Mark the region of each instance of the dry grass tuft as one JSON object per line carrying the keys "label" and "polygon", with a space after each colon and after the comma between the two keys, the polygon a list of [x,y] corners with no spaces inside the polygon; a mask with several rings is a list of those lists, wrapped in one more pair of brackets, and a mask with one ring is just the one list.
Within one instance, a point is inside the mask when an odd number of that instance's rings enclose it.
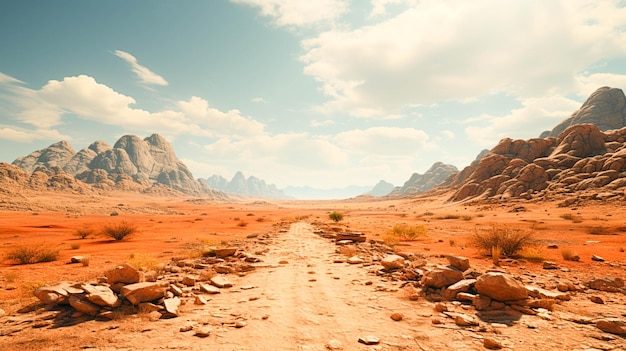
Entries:
{"label": "dry grass tuft", "polygon": [[492,246],[491,251],[491,257],[492,261],[495,266],[499,266],[499,264],[502,254],[502,250],[500,247],[496,246]]}
{"label": "dry grass tuft", "polygon": [[426,237],[427,233],[426,228],[422,225],[410,225],[402,223],[400,224],[396,224],[387,232],[387,236],[396,237],[400,241],[413,241],[421,239]]}
{"label": "dry grass tuft", "polygon": [[563,259],[567,261],[579,261],[580,259],[579,255],[574,251],[573,250],[564,248],[565,249],[561,249],[561,254]]}
{"label": "dry grass tuft", "polygon": [[21,245],[9,250],[6,254],[7,259],[14,260],[21,264],[32,264],[44,262],[50,262],[58,260],[60,250],[57,248],[53,248],[46,244],[35,244],[33,245]]}
{"label": "dry grass tuft", "polygon": [[539,245],[528,245],[522,249],[519,255],[520,257],[532,262],[541,262],[545,260],[545,253],[543,247]]}
{"label": "dry grass tuft", "polygon": [[148,271],[153,270],[158,271],[161,265],[161,261],[153,255],[141,253],[133,253],[127,261],[127,263],[136,268],[142,271]]}
{"label": "dry grass tuft", "polygon": [[490,228],[484,229],[477,228],[475,233],[472,238],[472,242],[478,249],[491,254],[492,248],[496,247],[500,249],[502,257],[516,257],[523,248],[534,243],[533,234],[519,229],[496,225],[492,225]]}
{"label": "dry grass tuft", "polygon": [[123,221],[117,224],[112,224],[105,226],[102,230],[102,234],[107,237],[109,237],[117,241],[121,241],[127,238],[133,234],[137,232],[137,228],[133,225],[125,221]]}
{"label": "dry grass tuft", "polygon": [[76,230],[74,234],[76,236],[81,239],[85,239],[90,236],[91,236],[94,234],[94,230],[90,228],[86,227],[85,228],[81,228]]}

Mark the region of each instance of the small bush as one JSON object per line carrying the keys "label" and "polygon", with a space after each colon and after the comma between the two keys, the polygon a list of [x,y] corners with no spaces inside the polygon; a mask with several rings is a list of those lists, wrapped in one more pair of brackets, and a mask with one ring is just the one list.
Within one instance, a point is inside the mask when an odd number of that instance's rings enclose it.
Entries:
{"label": "small bush", "polygon": [[580,258],[578,254],[572,250],[570,249],[565,249],[565,248],[561,250],[561,254],[564,260],[569,261],[574,261],[576,262],[580,260]]}
{"label": "small bush", "polygon": [[255,220],[260,223],[265,222],[266,218],[265,220],[265,217],[259,217]]}
{"label": "small bush", "polygon": [[90,262],[90,257],[86,256],[82,258],[81,261],[82,266],[85,267],[89,266]]}
{"label": "small bush", "polygon": [[75,231],[74,235],[80,238],[81,239],[85,239],[88,237],[93,235],[94,234],[94,230],[90,228],[80,228]]}
{"label": "small bush", "polygon": [[8,259],[17,261],[21,264],[31,264],[43,262],[49,262],[56,261],[59,256],[59,249],[48,247],[48,245],[38,244],[40,245],[22,245],[10,250],[6,255]]}
{"label": "small bush", "polygon": [[407,224],[396,224],[393,228],[389,230],[388,234],[391,236],[396,237],[400,240],[407,241],[412,241],[417,240],[426,236],[426,228],[422,225],[415,225],[411,226]]}
{"label": "small bush", "polygon": [[588,228],[588,233],[592,235],[608,235],[611,233],[610,232],[609,228],[601,226],[596,226]]}
{"label": "small bush", "polygon": [[136,233],[137,229],[135,226],[127,222],[124,221],[117,224],[112,224],[108,225],[103,228],[102,233],[104,236],[109,237],[117,241],[121,241],[133,234]]}
{"label": "small bush", "polygon": [[501,249],[501,254],[505,257],[514,257],[526,246],[534,242],[532,234],[519,229],[494,225],[480,233],[478,229],[472,238],[473,244],[480,250],[490,253],[493,247],[497,247]]}
{"label": "small bush", "polygon": [[329,214],[329,218],[336,223],[337,223],[342,220],[343,220],[344,216],[342,213],[335,211],[334,211]]}

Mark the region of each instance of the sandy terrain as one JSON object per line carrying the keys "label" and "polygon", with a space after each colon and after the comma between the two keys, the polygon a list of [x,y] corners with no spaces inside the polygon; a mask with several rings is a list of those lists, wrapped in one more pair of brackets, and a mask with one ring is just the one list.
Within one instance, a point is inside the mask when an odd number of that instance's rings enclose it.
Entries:
{"label": "sandy terrain", "polygon": [[[313,233],[317,226],[365,233],[369,239],[382,240],[387,230],[397,223],[422,224],[427,228],[428,236],[418,241],[400,243],[395,250],[420,254],[433,263],[444,263],[443,254],[465,255],[477,269],[485,270],[494,264],[469,244],[476,230],[494,225],[519,228],[531,232],[540,244],[533,255],[556,263],[562,270],[552,271],[542,270],[542,263],[525,260],[503,261],[499,269],[549,285],[557,279],[577,279],[583,282],[592,277],[626,277],[624,266],[626,259],[626,209],[619,203],[606,204],[590,203],[560,208],[557,203],[449,204],[443,196],[429,198],[378,200],[367,198],[333,202],[317,201],[243,201],[228,204],[196,200],[190,201],[139,196],[88,200],[79,198],[42,196],[30,199],[33,211],[7,211],[0,213],[0,252],[7,252],[18,245],[39,243],[60,248],[60,257],[56,262],[20,265],[5,259],[0,267],[0,305],[9,315],[0,319],[0,349],[15,350],[127,349],[322,350],[337,346],[345,350],[437,350],[452,349],[483,350],[483,337],[496,337],[506,349],[551,350],[626,349],[626,339],[615,335],[603,333],[594,327],[568,321],[567,315],[598,316],[618,316],[626,310],[624,294],[601,292],[594,293],[605,301],[603,305],[591,303],[587,294],[580,293],[557,307],[551,320],[525,315],[508,327],[492,326],[490,321],[482,321],[483,330],[459,327],[444,318],[443,325],[432,325],[432,320],[441,316],[433,310],[434,303],[421,298],[411,302],[403,282],[377,275],[369,265],[351,265],[333,262],[340,255],[334,243]],[[32,288],[61,281],[87,281],[116,265],[141,257],[167,262],[173,258],[190,257],[199,244],[245,239],[250,234],[269,235],[270,241],[257,269],[243,276],[233,275],[234,288],[212,298],[207,306],[183,305],[181,317],[153,322],[140,315],[132,315],[113,321],[87,320],[74,326],[33,328],[33,321],[46,317],[15,312],[22,306],[33,303]],[[139,229],[129,241],[114,242],[102,237],[80,239],[75,236],[76,229],[88,227],[97,231],[106,224],[125,220]],[[178,330],[185,325],[211,328],[211,336],[201,339]],[[358,343],[358,338],[373,334],[382,341],[377,345],[369,346]],[[73,255],[89,256],[89,265],[66,264]],[[561,255],[564,248],[580,255],[580,262],[565,261]],[[344,220],[336,224],[327,219],[330,211],[343,212]],[[237,320],[246,321],[245,328],[233,328],[230,323]],[[402,313],[403,321],[392,321],[391,313]],[[606,262],[591,261],[591,255],[601,255]],[[462,306],[450,305],[451,310],[465,311]],[[559,249],[547,249],[550,244],[557,244]]]}

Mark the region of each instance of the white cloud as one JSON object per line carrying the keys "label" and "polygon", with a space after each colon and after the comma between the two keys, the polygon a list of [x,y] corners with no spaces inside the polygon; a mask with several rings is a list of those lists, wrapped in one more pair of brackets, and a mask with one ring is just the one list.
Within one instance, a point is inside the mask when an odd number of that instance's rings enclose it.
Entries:
{"label": "white cloud", "polygon": [[209,106],[208,101],[199,97],[194,96],[188,101],[180,101],[178,104],[182,112],[194,122],[201,127],[205,127],[208,133],[216,135],[239,136],[249,136],[263,133],[264,125],[254,120],[242,116],[238,110],[230,110],[227,112],[223,112]]}
{"label": "white cloud", "polygon": [[[577,73],[601,60],[626,57],[626,36],[623,25],[626,21],[626,8],[620,7],[617,1],[564,0],[547,2],[538,0],[518,1],[482,0],[470,1],[448,0],[424,0],[396,16],[371,25],[351,30],[330,30],[301,43],[305,53],[300,58],[305,65],[304,73],[320,81],[322,92],[331,99],[321,108],[327,111],[343,111],[355,116],[371,117],[398,114],[407,106],[415,104],[429,104],[443,100],[467,101],[498,92],[525,98],[569,94],[578,91]],[[390,1],[377,2],[383,9]]]}
{"label": "white cloud", "polygon": [[374,17],[386,15],[387,11],[387,7],[390,5],[411,4],[415,4],[415,0],[371,0],[372,10],[369,17]]}
{"label": "white cloud", "polygon": [[476,124],[476,122],[487,123],[483,126],[470,125],[466,127],[465,131],[469,139],[484,147],[490,148],[495,146],[501,139],[506,137],[513,138],[528,139],[529,135],[539,136],[543,131],[550,130],[557,124],[564,119],[570,116],[572,112],[576,110],[581,106],[580,102],[561,97],[548,97],[544,98],[532,98],[522,101],[522,107],[518,109],[512,110],[510,114],[501,117],[495,116],[483,115],[476,118],[469,119],[469,124]]}
{"label": "white cloud", "polygon": [[29,143],[36,140],[71,140],[71,137],[60,133],[56,130],[48,130],[44,129],[28,130],[20,128],[14,127],[4,127],[0,126],[0,139],[4,139],[16,142],[25,143]]}
{"label": "white cloud", "polygon": [[152,85],[158,85],[165,86],[169,83],[161,76],[153,72],[145,66],[140,65],[135,57],[129,53],[119,50],[115,50],[114,54],[124,60],[130,64],[133,72],[137,75],[140,80],[140,83]]}
{"label": "white cloud", "polygon": [[327,119],[329,120],[319,121],[314,119],[312,120],[311,121],[311,126],[315,128],[319,127],[323,127],[330,126],[335,124],[335,121],[333,120]]}
{"label": "white cloud", "polygon": [[591,95],[594,91],[603,86],[607,86],[615,88],[626,88],[626,75],[615,74],[601,73],[595,73],[597,74],[581,75],[577,75],[577,81],[579,85],[578,94],[585,97]]}
{"label": "white cloud", "polygon": [[251,99],[252,102],[259,103],[267,103],[267,102],[264,98],[260,97],[255,97]]}
{"label": "white cloud", "polygon": [[257,7],[261,9],[261,15],[274,18],[275,24],[279,26],[309,26],[323,22],[331,21],[335,20],[347,11],[347,2],[340,0],[317,0],[313,1],[309,0],[231,0],[231,2]]}
{"label": "white cloud", "polygon": [[411,128],[385,127],[374,127],[369,129],[359,130],[355,130],[339,133],[333,139],[337,144],[353,153],[371,155],[379,155],[400,157],[415,154],[419,151],[429,147],[428,142],[428,135],[423,131]]}

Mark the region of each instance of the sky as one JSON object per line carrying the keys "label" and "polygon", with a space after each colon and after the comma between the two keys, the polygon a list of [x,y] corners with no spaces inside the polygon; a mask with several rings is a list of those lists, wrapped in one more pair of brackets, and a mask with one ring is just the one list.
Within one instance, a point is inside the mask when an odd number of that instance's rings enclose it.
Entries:
{"label": "sky", "polygon": [[530,139],[551,128],[573,113],[593,91],[602,86],[626,88],[626,1],[622,0],[457,0],[133,0],[86,1],[82,0],[0,0],[0,161],[8,162],[65,139],[78,151],[99,139],[113,145],[118,138],[131,133],[144,138],[156,132],[169,140],[178,156],[199,179],[218,174],[230,179],[238,170],[280,187],[305,186],[327,189],[356,185],[374,185],[381,179],[401,186],[414,172],[423,173],[438,161],[464,168],[484,149],[492,149],[501,138]]}

